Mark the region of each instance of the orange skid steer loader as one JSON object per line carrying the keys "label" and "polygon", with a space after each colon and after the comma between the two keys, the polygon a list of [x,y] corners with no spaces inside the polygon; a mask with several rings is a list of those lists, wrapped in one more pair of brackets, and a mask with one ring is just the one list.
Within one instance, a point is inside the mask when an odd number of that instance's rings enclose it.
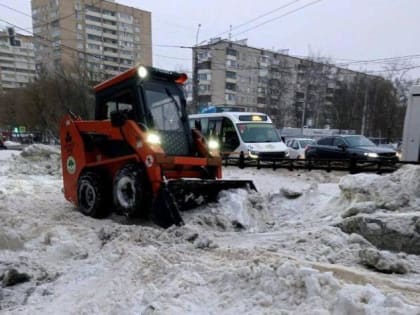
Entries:
{"label": "orange skid steer loader", "polygon": [[215,201],[220,190],[242,188],[255,189],[253,182],[244,180],[222,180],[221,159],[219,155],[217,142],[207,142],[197,130],[190,128],[186,111],[186,100],[182,88],[187,78],[185,74],[164,71],[149,67],[140,66],[127,71],[94,87],[96,99],[95,120],[82,120],[73,113],[67,114],[62,120],[60,128],[64,190],[65,198],[76,205],[80,211],[86,215],[99,218],[107,215],[113,208],[128,216],[139,215],[150,216],[155,223],[165,228],[174,224],[181,225],[183,221],[179,211],[190,209],[206,202]]}

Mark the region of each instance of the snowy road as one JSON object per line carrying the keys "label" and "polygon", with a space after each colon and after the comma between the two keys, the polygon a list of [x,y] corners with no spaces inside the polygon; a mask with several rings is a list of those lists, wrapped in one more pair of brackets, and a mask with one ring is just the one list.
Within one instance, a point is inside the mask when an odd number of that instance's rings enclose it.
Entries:
{"label": "snowy road", "polygon": [[[183,214],[187,225],[163,230],[148,222],[128,222],[116,215],[104,220],[91,219],[77,212],[63,197],[58,153],[53,148],[34,148],[23,158],[18,152],[0,151],[0,276],[12,267],[31,276],[30,282],[0,288],[0,313],[9,314],[321,314],[420,314],[420,257],[412,254],[397,254],[409,267],[409,271],[403,275],[379,273],[360,263],[360,250],[375,248],[369,242],[359,235],[345,233],[335,225],[342,221],[341,216],[353,201],[366,191],[353,193],[352,183],[357,183],[361,187],[370,180],[380,182],[374,175],[367,175],[360,184],[361,178],[338,173],[298,172],[228,168],[223,171],[226,178],[253,179],[258,189],[258,193],[250,193],[240,190],[221,193],[220,201]],[[386,191],[390,199],[400,194],[393,185],[398,182],[395,176],[374,189]],[[403,206],[416,206],[417,199],[411,197],[414,192],[407,192],[409,200]]]}

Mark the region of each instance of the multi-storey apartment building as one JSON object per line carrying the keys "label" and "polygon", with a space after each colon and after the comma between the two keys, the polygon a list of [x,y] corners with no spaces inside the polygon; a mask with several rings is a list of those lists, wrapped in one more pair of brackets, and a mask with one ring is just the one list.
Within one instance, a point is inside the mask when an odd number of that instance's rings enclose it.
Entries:
{"label": "multi-storey apartment building", "polygon": [[323,127],[328,125],[330,119],[324,115],[320,118],[320,108],[331,106],[335,91],[342,82],[350,82],[358,76],[367,76],[366,74],[357,72],[332,65],[291,56],[280,51],[275,51],[247,46],[246,41],[231,41],[219,39],[214,39],[208,44],[199,46],[194,49],[195,62],[193,62],[198,84],[197,99],[192,102],[197,105],[193,112],[209,105],[241,108],[246,111],[262,111],[270,114],[278,126],[290,126],[299,127],[304,125],[310,127]]}
{"label": "multi-storey apartment building", "polygon": [[111,0],[68,0],[64,1],[54,0],[31,0],[32,10],[33,29],[35,40],[36,63],[39,68],[55,69],[65,67],[83,66],[83,70],[87,68],[98,81],[126,70],[138,63],[146,65],[152,65],[151,13],[146,11],[119,4]]}
{"label": "multi-storey apartment building", "polygon": [[19,34],[16,34],[14,28],[7,28],[4,30],[0,30],[0,92],[8,91],[7,90],[24,86],[35,78],[35,65],[34,52],[33,39],[32,37]]}

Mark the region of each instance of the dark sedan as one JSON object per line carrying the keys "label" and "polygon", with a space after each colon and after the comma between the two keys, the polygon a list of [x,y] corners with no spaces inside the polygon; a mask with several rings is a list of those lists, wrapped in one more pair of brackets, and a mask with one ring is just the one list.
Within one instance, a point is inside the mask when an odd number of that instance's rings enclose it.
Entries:
{"label": "dark sedan", "polygon": [[3,140],[0,138],[0,149],[7,149],[7,148],[4,144]]}
{"label": "dark sedan", "polygon": [[371,161],[380,161],[397,162],[398,158],[395,150],[389,148],[376,146],[372,141],[361,135],[339,135],[323,138],[317,141],[316,145],[310,145],[305,152],[307,159],[351,159]]}

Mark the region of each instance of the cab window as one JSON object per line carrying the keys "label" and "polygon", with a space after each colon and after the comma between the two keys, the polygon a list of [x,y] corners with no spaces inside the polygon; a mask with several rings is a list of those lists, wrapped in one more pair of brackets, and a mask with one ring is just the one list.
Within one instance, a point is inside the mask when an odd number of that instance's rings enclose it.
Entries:
{"label": "cab window", "polygon": [[111,113],[117,111],[123,112],[127,114],[128,119],[135,119],[134,108],[135,101],[134,94],[131,90],[126,90],[119,93],[110,99],[106,100],[104,105],[102,107],[101,119],[111,119]]}

